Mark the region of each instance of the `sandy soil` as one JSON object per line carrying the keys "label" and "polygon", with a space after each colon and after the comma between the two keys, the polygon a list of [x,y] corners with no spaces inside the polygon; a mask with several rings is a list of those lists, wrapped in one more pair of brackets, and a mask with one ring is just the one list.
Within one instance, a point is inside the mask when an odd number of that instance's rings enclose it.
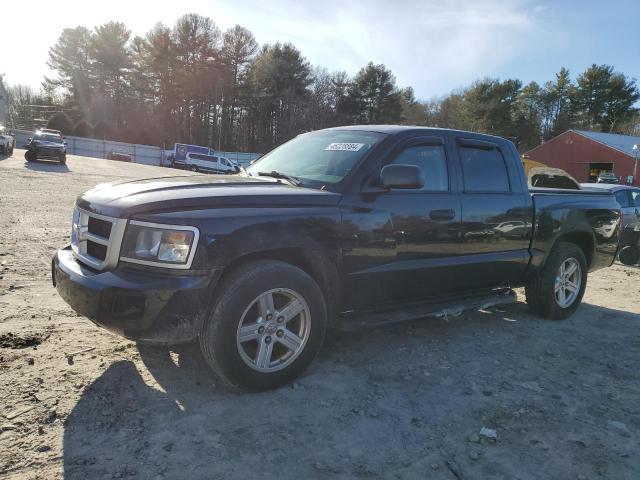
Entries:
{"label": "sandy soil", "polygon": [[135,177],[169,175],[176,171],[70,156],[67,167],[51,163],[26,164],[18,150],[12,158],[0,158],[0,478],[126,478],[161,479],[186,478],[270,478],[597,479],[640,479],[640,270],[618,265],[591,275],[584,303],[572,318],[563,322],[544,321],[529,314],[523,303],[490,312],[477,312],[447,321],[431,320],[333,336],[306,374],[291,387],[260,394],[236,394],[217,388],[195,347],[168,349],[141,347],[101,330],[69,309],[51,286],[50,259],[56,248],[68,242],[71,211],[76,195],[97,183]]}

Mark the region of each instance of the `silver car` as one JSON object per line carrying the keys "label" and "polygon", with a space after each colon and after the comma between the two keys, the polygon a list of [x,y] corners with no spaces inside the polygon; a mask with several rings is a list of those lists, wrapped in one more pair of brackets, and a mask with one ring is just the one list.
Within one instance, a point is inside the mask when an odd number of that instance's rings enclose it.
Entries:
{"label": "silver car", "polygon": [[[634,186],[616,184],[596,183],[583,183],[580,188],[590,188],[605,189],[611,191],[615,196],[621,207],[622,219],[622,233],[620,239],[620,248],[621,252],[626,247],[633,247],[633,254],[628,249],[627,252],[631,259],[635,259],[632,263],[637,263],[640,252],[640,187]],[[628,263],[622,260],[622,252],[620,258],[623,263]]]}

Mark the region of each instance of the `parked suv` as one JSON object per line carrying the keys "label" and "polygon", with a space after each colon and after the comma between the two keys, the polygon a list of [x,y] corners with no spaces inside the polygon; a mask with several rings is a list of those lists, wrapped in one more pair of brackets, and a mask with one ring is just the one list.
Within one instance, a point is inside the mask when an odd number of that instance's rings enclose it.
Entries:
{"label": "parked suv", "polygon": [[370,328],[385,323],[434,315],[444,316],[517,300],[511,287],[526,286],[526,299],[533,312],[552,319],[568,318],[579,306],[587,284],[587,273],[613,264],[618,245],[620,207],[609,191],[529,189],[515,145],[502,138],[454,130],[368,125],[321,130],[301,135],[258,159],[241,174],[228,177],[196,175],[103,184],[79,196],[73,213],[71,245],[58,251],[52,259],[53,281],[61,297],[79,313],[101,326],[137,341],[166,344],[198,340],[205,359],[224,383],[250,389],[272,388],[292,380],[311,363],[323,344],[327,327]]}
{"label": "parked suv", "polygon": [[66,143],[59,133],[54,133],[50,130],[38,130],[34,132],[33,137],[29,138],[26,146],[25,159],[29,162],[42,158],[58,160],[62,164],[66,164]]}

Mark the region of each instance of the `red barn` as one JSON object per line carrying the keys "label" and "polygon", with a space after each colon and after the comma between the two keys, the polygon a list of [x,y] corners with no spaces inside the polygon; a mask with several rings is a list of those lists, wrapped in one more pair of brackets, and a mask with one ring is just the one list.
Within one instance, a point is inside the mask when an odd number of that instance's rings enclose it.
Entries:
{"label": "red barn", "polygon": [[635,164],[640,155],[640,137],[578,130],[569,130],[525,153],[527,157],[551,167],[563,169],[580,182],[595,182],[600,172],[612,172],[620,179],[620,183],[627,184],[633,176],[633,185],[640,185],[638,178],[639,171],[634,175]]}

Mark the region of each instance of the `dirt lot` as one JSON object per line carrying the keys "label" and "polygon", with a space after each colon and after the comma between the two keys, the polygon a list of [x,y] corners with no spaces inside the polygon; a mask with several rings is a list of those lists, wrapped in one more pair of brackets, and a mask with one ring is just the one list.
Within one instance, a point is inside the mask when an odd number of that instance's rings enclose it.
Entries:
{"label": "dirt lot", "polygon": [[[529,315],[523,303],[498,311],[473,313],[457,319],[424,321],[334,336],[309,371],[293,386],[262,394],[236,394],[216,387],[195,347],[173,349],[143,348],[99,329],[67,307],[51,286],[50,257],[56,248],[68,242],[71,211],[76,195],[97,183],[135,177],[168,175],[175,171],[71,156],[66,167],[51,163],[25,164],[20,150],[12,158],[0,160],[0,477],[17,478],[277,478],[590,479],[638,479],[640,470],[640,271],[618,265],[590,276],[585,301],[573,318],[563,322],[544,321]],[[496,431],[497,440],[480,434],[482,427]]]}

